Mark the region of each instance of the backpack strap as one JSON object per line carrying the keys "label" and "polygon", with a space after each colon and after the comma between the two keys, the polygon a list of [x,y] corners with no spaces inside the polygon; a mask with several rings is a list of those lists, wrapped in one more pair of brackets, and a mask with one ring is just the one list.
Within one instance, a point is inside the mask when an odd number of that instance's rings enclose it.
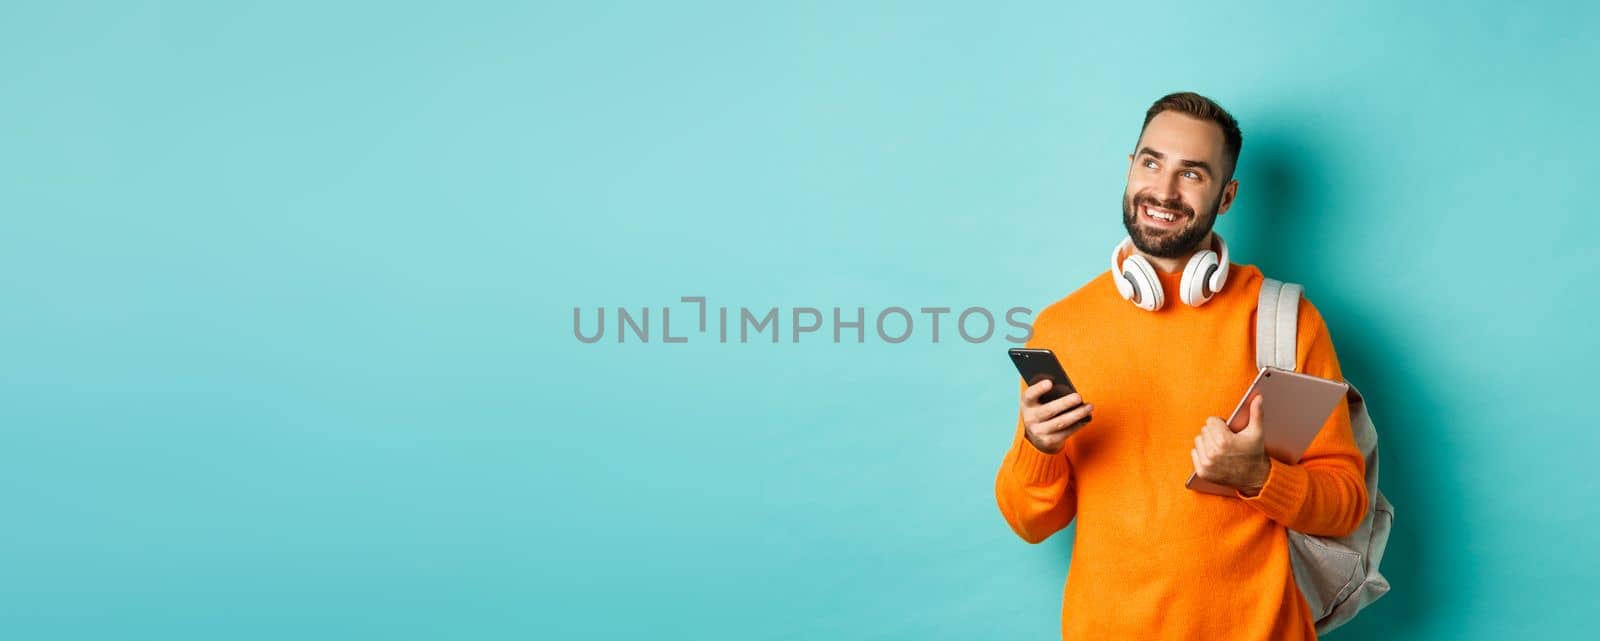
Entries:
{"label": "backpack strap", "polygon": [[1299,301],[1304,289],[1301,285],[1265,278],[1259,292],[1256,323],[1256,360],[1258,368],[1269,366],[1295,372],[1297,365],[1296,344]]}

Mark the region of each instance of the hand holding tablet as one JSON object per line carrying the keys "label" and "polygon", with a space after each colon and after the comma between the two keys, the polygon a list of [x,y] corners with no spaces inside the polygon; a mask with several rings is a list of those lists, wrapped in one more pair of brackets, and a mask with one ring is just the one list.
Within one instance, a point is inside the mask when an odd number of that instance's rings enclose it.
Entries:
{"label": "hand holding tablet", "polygon": [[[1285,463],[1295,464],[1340,402],[1344,399],[1349,387],[1346,383],[1267,366],[1261,370],[1241,399],[1227,422],[1229,428],[1236,432],[1248,425],[1250,401],[1259,395],[1263,398],[1262,411],[1263,444],[1268,455]],[[1227,496],[1235,496],[1235,489],[1199,478],[1192,473],[1186,485],[1189,489]]]}

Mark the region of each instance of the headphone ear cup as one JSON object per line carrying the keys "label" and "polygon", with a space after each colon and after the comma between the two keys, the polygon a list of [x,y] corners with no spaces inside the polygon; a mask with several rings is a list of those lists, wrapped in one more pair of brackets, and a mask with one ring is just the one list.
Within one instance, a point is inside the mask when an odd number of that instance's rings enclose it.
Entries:
{"label": "headphone ear cup", "polygon": [[1214,293],[1219,292],[1225,287],[1230,271],[1230,260],[1228,248],[1222,236],[1214,233],[1217,248],[1220,252],[1219,265],[1214,274],[1209,280],[1209,288]]}
{"label": "headphone ear cup", "polygon": [[1219,259],[1218,267],[1210,271],[1210,277],[1205,280],[1209,289],[1213,295],[1224,288],[1229,271],[1229,267],[1226,258]]}
{"label": "headphone ear cup", "polygon": [[1129,300],[1142,309],[1153,311],[1160,309],[1164,303],[1164,293],[1153,267],[1142,256],[1132,255],[1123,261],[1121,269],[1122,277],[1130,281],[1131,286],[1134,290],[1134,296]]}
{"label": "headphone ear cup", "polygon": [[1128,267],[1126,261],[1121,264],[1113,263],[1112,268],[1112,279],[1119,294],[1125,299],[1131,301],[1138,295],[1135,283],[1131,282],[1125,273]]}
{"label": "headphone ear cup", "polygon": [[1187,264],[1180,285],[1180,297],[1185,304],[1196,307],[1208,302],[1215,292],[1209,288],[1211,283],[1213,273],[1219,268],[1219,261],[1216,253],[1209,250],[1198,252]]}

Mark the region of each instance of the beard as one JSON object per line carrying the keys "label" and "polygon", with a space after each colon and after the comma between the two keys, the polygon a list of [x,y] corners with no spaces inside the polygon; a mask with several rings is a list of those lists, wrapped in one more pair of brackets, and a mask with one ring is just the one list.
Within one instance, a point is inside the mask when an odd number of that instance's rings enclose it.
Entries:
{"label": "beard", "polygon": [[[1192,252],[1213,228],[1222,193],[1219,191],[1218,197],[1203,215],[1198,215],[1195,210],[1179,198],[1161,202],[1146,194],[1125,195],[1122,204],[1124,226],[1134,245],[1143,253],[1160,258],[1178,258]],[[1138,212],[1142,206],[1150,206],[1184,213],[1186,226],[1171,230],[1159,230],[1140,224]]]}

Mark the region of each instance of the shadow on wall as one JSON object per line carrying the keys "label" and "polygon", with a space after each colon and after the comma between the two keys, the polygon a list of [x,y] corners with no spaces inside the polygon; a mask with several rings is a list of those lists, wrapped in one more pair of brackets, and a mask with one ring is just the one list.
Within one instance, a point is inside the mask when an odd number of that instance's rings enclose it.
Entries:
{"label": "shadow on wall", "polygon": [[[1414,373],[1431,369],[1406,359],[1406,345],[1421,328],[1398,322],[1395,314],[1378,308],[1341,266],[1352,256],[1373,256],[1373,250],[1340,248],[1331,239],[1360,238],[1341,229],[1351,195],[1381,185],[1387,175],[1380,157],[1370,153],[1356,136],[1335,136],[1312,126],[1326,119],[1289,110],[1247,129],[1239,173],[1239,196],[1231,217],[1234,228],[1227,236],[1236,263],[1256,263],[1268,277],[1305,284],[1307,298],[1317,305],[1329,328],[1345,378],[1363,391],[1379,433],[1381,488],[1396,507],[1395,524],[1381,569],[1392,585],[1391,592],[1327,639],[1407,638],[1431,616],[1429,593],[1445,555],[1440,553],[1441,540],[1425,538],[1441,520],[1434,517],[1460,510],[1460,497],[1448,492],[1430,471],[1429,460],[1447,460],[1455,455],[1427,422],[1434,391],[1429,380]],[[1461,546],[1459,531],[1447,545]]]}

